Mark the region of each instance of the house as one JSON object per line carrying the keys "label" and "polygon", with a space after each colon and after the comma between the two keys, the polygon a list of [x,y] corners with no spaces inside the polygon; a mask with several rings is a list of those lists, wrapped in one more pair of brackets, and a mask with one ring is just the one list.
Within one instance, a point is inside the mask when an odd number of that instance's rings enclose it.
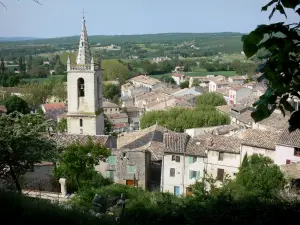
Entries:
{"label": "house", "polygon": [[191,195],[191,185],[195,184],[195,182],[203,177],[205,165],[206,157],[205,149],[201,140],[196,139],[192,138],[188,135],[183,133],[166,133],[164,136],[165,151],[164,153],[162,166],[161,189],[164,192],[168,192],[172,193],[177,196],[180,195]]}
{"label": "house", "polygon": [[156,124],[148,128],[134,132],[122,134],[118,139],[117,147],[118,146],[117,151],[112,151],[112,155],[116,156],[115,166],[112,169],[108,164],[107,169],[109,177],[114,177],[114,182],[131,186],[137,184],[141,187],[152,190],[160,188],[161,172],[161,165],[165,147],[163,142],[164,132],[173,132],[161,127]]}
{"label": "house", "polygon": [[219,90],[217,89],[221,89],[226,87],[230,84],[229,83],[224,81],[220,81],[210,80],[209,85],[209,92],[215,92]]}
{"label": "house", "polygon": [[120,109],[118,105],[114,103],[106,101],[105,102],[104,101],[102,105],[104,113],[105,114],[107,115],[112,114],[118,114],[120,113]]}
{"label": "house", "polygon": [[279,136],[279,132],[277,131],[266,131],[254,129],[248,129],[243,132],[242,136],[241,149],[241,160],[243,160],[246,154],[249,156],[255,154],[261,154],[264,156],[268,157],[274,161],[275,161],[276,155],[276,142]]}
{"label": "house", "polygon": [[6,115],[7,111],[6,107],[4,105],[0,105],[0,117],[2,115]]}
{"label": "house", "polygon": [[43,104],[41,105],[41,109],[42,109],[45,115],[45,118],[48,119],[57,120],[57,118],[61,115],[66,113],[67,111],[67,106],[62,102],[59,102],[55,103],[51,103]]}
{"label": "house", "polygon": [[233,76],[228,78],[228,82],[234,84],[242,85],[246,82],[247,78],[247,76]]}
{"label": "house", "polygon": [[146,93],[151,91],[152,90],[148,87],[142,86],[136,86],[131,83],[127,83],[121,86],[121,96],[125,96],[134,97],[134,96],[139,94],[142,93]]}
{"label": "house", "polygon": [[241,100],[252,96],[253,90],[242,86],[234,86],[229,89],[229,103],[232,104],[236,104]]}
{"label": "house", "polygon": [[139,87],[141,86],[149,88],[151,90],[155,89],[156,88],[162,87],[165,85],[160,81],[158,80],[153,78],[146,75],[141,75],[134,77],[129,80],[134,86]]}
{"label": "house", "polygon": [[275,161],[274,159],[275,164],[280,165],[280,166],[285,164],[298,163],[300,162],[300,130],[298,129],[292,132],[289,132],[288,127],[288,125],[280,135],[276,144],[276,154]]}
{"label": "house", "polygon": [[183,74],[172,74],[172,78],[173,78],[177,85],[179,85],[184,82],[185,75]]}
{"label": "house", "polygon": [[173,96],[178,97],[182,97],[187,95],[191,95],[198,96],[202,94],[203,94],[204,90],[203,87],[197,86],[199,87],[186,88],[182,89],[171,94]]}
{"label": "house", "polygon": [[241,139],[234,137],[229,136],[211,135],[205,135],[203,136],[198,136],[199,139],[206,141],[206,146],[207,158],[205,171],[205,175],[209,177],[216,178],[217,180],[217,185],[221,185],[228,175],[231,178],[235,176],[238,171],[240,164],[240,151]]}
{"label": "house", "polygon": [[145,110],[143,109],[145,108],[131,107],[127,107],[123,110],[127,113],[128,117],[129,124],[135,129],[139,129],[139,124],[141,116],[143,115]]}
{"label": "house", "polygon": [[110,114],[105,114],[110,122],[112,123],[114,131],[119,132],[119,131],[123,131],[124,128],[128,126],[128,115],[126,113],[120,112],[122,113]]}
{"label": "house", "polygon": [[253,124],[253,129],[267,130],[272,131],[283,131],[286,126],[290,117],[289,115],[285,115],[285,117],[280,113],[274,111],[269,117],[261,121],[254,123]]}

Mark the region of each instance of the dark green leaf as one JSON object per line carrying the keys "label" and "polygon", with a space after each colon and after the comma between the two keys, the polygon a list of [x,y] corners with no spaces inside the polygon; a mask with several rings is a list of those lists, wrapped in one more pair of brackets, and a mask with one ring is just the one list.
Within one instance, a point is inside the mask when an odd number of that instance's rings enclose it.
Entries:
{"label": "dark green leaf", "polygon": [[276,10],[276,8],[274,7],[270,15],[269,16],[269,20],[272,18]]}
{"label": "dark green leaf", "polygon": [[285,109],[291,112],[293,112],[295,110],[293,106],[291,106],[289,102],[285,101],[282,102],[282,103]]}
{"label": "dark green leaf", "polygon": [[276,6],[276,10],[278,10],[281,14],[285,15],[286,19],[287,17],[287,16],[283,7],[281,4],[277,4]]}
{"label": "dark green leaf", "polygon": [[281,0],[282,4],[285,8],[290,8],[295,9],[300,3],[300,1],[298,0]]}
{"label": "dark green leaf", "polygon": [[295,11],[300,15],[300,8]]}
{"label": "dark green leaf", "polygon": [[278,106],[284,117],[285,117],[285,112],[283,107],[281,106],[283,105],[280,105]]}
{"label": "dark green leaf", "polygon": [[263,6],[261,10],[263,11],[267,11],[268,7],[272,5],[278,1],[279,0],[273,0],[271,1],[267,4],[264,6]]}
{"label": "dark green leaf", "polygon": [[256,54],[259,48],[257,47],[259,43],[260,43],[264,36],[263,30],[260,28],[258,28],[250,33],[249,35],[244,35],[242,38],[243,43],[244,41],[243,47],[243,51],[244,49],[245,54],[248,58],[252,57],[255,53]]}

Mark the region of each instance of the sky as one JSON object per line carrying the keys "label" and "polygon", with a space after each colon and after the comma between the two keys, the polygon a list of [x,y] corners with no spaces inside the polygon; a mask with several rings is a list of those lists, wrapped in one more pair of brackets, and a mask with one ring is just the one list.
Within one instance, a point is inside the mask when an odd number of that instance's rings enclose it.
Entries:
{"label": "sky", "polygon": [[[268,17],[270,12],[261,12],[261,7],[266,4],[269,0],[39,0],[43,5],[38,5],[32,0],[0,0],[8,7],[6,9],[0,5],[0,37],[35,37],[44,38],[70,36],[80,34],[82,19],[82,10],[86,11],[85,15],[88,33],[90,35],[111,35],[134,34],[164,33],[177,32],[209,33],[220,32],[237,32],[246,33],[256,28],[257,25],[270,23]],[[276,12],[272,22],[285,21],[285,17]],[[288,13],[288,22],[296,21],[300,18],[293,13]]]}

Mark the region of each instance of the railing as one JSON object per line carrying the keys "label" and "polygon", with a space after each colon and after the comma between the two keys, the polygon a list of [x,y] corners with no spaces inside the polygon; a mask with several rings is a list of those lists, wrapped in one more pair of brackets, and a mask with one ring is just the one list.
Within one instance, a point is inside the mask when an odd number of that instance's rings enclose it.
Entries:
{"label": "railing", "polygon": [[71,65],[70,70],[78,70],[82,71],[83,70],[90,71],[91,70],[91,66],[89,65]]}

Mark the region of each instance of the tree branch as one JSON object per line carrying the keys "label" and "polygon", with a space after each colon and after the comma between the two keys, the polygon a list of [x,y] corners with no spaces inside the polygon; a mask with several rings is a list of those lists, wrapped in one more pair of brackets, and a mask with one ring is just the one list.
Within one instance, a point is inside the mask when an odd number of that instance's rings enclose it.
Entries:
{"label": "tree branch", "polygon": [[[7,8],[7,7],[1,0],[0,2],[0,6],[1,4],[3,8],[4,7],[6,10]],[[31,0],[40,5],[42,5],[42,3],[38,0]],[[19,1],[20,0],[18,0],[18,1]]]}

